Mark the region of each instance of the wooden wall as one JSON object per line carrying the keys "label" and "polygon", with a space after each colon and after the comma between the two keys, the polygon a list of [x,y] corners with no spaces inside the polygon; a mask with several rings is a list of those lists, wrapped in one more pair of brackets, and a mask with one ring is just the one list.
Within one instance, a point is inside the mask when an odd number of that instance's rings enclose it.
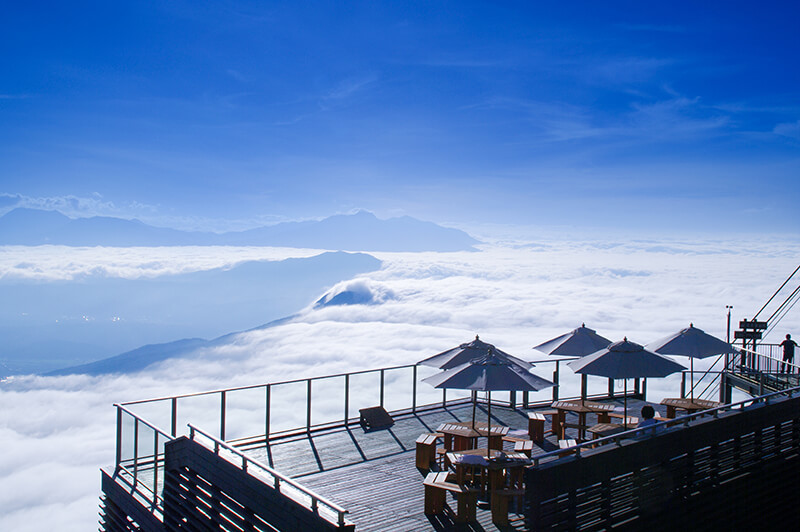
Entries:
{"label": "wooden wall", "polygon": [[571,529],[592,530],[622,529],[641,530],[736,530],[748,527],[757,529],[784,528],[787,523],[798,522],[800,506],[794,501],[800,482],[800,396],[721,415],[718,419],[706,418],[689,427],[674,427],[659,435],[639,440],[624,440],[621,446],[612,444],[526,470],[526,517],[531,530]]}

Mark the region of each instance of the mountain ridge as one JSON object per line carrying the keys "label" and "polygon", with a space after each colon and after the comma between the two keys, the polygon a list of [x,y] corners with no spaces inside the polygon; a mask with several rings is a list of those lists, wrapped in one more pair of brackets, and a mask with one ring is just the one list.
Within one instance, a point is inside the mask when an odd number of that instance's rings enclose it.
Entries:
{"label": "mountain ridge", "polygon": [[335,215],[316,221],[287,222],[240,231],[221,233],[186,231],[149,225],[139,220],[104,216],[81,218],[70,218],[57,211],[23,208],[16,208],[0,217],[0,245],[28,245],[111,246],[123,247],[138,246],[228,245],[247,246],[271,246],[356,251],[420,252],[425,251],[451,252],[456,251],[475,251],[474,246],[480,242],[462,230],[447,227],[406,216],[382,220],[370,212],[361,210],[353,214]]}

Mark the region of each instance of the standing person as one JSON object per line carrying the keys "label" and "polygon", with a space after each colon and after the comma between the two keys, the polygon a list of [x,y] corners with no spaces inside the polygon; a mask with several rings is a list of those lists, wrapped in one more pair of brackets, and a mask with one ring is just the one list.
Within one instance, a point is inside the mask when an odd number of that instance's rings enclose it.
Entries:
{"label": "standing person", "polygon": [[[783,348],[783,360],[782,364],[781,373],[784,373],[786,368],[786,363],[792,364],[794,355],[794,348],[798,346],[796,342],[792,340],[790,334],[786,334],[785,340],[780,344]],[[791,367],[790,370],[791,373]]]}

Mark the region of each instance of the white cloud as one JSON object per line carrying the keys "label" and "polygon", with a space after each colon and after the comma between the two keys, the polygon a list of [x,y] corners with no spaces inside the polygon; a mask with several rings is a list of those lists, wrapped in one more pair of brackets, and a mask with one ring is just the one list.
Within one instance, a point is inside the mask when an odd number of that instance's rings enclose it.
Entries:
{"label": "white cloud", "polygon": [[270,247],[188,246],[174,247],[126,247],[122,248],[53,246],[46,245],[33,247],[23,246],[0,246],[0,279],[68,280],[90,275],[99,275],[124,279],[152,278],[164,275],[180,274],[217,268],[231,267],[239,263],[256,260],[278,260],[309,257],[318,254],[322,250]]}
{"label": "white cloud", "polygon": [[785,123],[781,123],[776,125],[773,130],[774,133],[782,136],[789,137],[795,139],[800,139],[800,120],[795,122]]}
{"label": "white cloud", "polygon": [[[113,464],[115,419],[112,403],[138,399],[411,363],[478,335],[513,354],[532,359],[546,359],[530,347],[584,323],[615,341],[625,336],[643,344],[686,326],[690,322],[716,336],[725,336],[725,304],[735,305],[735,317],[748,315],[758,308],[799,262],[796,242],[765,240],[744,245],[738,241],[604,241],[582,242],[551,240],[532,247],[492,247],[477,253],[375,254],[386,264],[383,269],[360,277],[356,284],[395,295],[381,304],[306,309],[298,318],[282,325],[241,334],[228,344],[199,351],[194,359],[170,361],[139,375],[93,378],[78,376],[57,378],[19,377],[0,386],[0,438],[4,442],[0,462],[0,530],[83,530],[95,527],[99,490],[99,467]],[[136,250],[121,258],[104,256],[108,251],[44,247],[30,249],[28,260],[48,275],[72,261],[75,271],[103,267],[128,275],[223,264],[244,257],[278,251],[221,248]],[[651,398],[677,393],[678,377],[649,382]],[[797,312],[788,316],[777,335],[800,329]],[[562,367],[563,384],[575,393],[577,378]],[[2,266],[21,260],[25,250],[11,250],[15,259],[2,258]],[[167,426],[163,411],[147,413],[158,425]],[[553,366],[543,362],[534,371],[549,378]],[[601,379],[589,379],[594,390],[602,391],[607,384]],[[330,409],[335,412],[340,405],[332,399]],[[433,398],[436,392],[419,388]]]}

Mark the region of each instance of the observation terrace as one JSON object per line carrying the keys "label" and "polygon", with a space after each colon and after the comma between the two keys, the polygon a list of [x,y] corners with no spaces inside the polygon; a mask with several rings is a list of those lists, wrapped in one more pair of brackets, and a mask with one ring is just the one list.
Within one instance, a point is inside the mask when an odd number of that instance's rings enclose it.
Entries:
{"label": "observation terrace", "polygon": [[[800,389],[795,365],[781,373],[774,346],[764,344],[743,355],[722,357],[707,371],[683,372],[680,395],[719,399],[723,406],[670,420],[658,435],[646,437],[634,430],[575,444],[565,456],[554,433],[532,447],[532,464],[524,472],[524,495],[511,502],[509,524],[495,525],[489,507],[479,502],[473,523],[454,523],[455,501],[448,498],[446,514],[425,515],[424,473],[415,466],[415,441],[421,433],[433,433],[441,423],[471,420],[472,404],[469,394],[435,390],[419,380],[435,370],[411,365],[161,398],[117,405],[116,464],[102,471],[101,526],[102,530],[440,530],[458,527],[470,530],[643,529],[771,527],[798,519],[800,512],[786,497],[797,487],[800,470]],[[512,392],[492,395],[492,422],[525,431],[529,412],[546,411],[553,400],[587,396],[586,390],[568,390],[561,383],[561,360],[536,361],[539,375],[551,370],[555,387],[536,396]],[[364,431],[359,423],[358,410],[379,405],[389,411],[395,424],[382,430]],[[644,379],[627,394],[628,412],[635,416],[648,396]],[[624,399],[609,381],[608,390],[587,398],[611,403],[621,411]],[[578,415],[567,413],[565,440],[578,438]],[[487,397],[478,393],[478,421],[487,419]],[[743,390],[751,397],[731,404],[732,388]],[[512,451],[514,441],[504,441],[505,451]],[[666,407],[654,405],[661,416],[666,416]]]}

